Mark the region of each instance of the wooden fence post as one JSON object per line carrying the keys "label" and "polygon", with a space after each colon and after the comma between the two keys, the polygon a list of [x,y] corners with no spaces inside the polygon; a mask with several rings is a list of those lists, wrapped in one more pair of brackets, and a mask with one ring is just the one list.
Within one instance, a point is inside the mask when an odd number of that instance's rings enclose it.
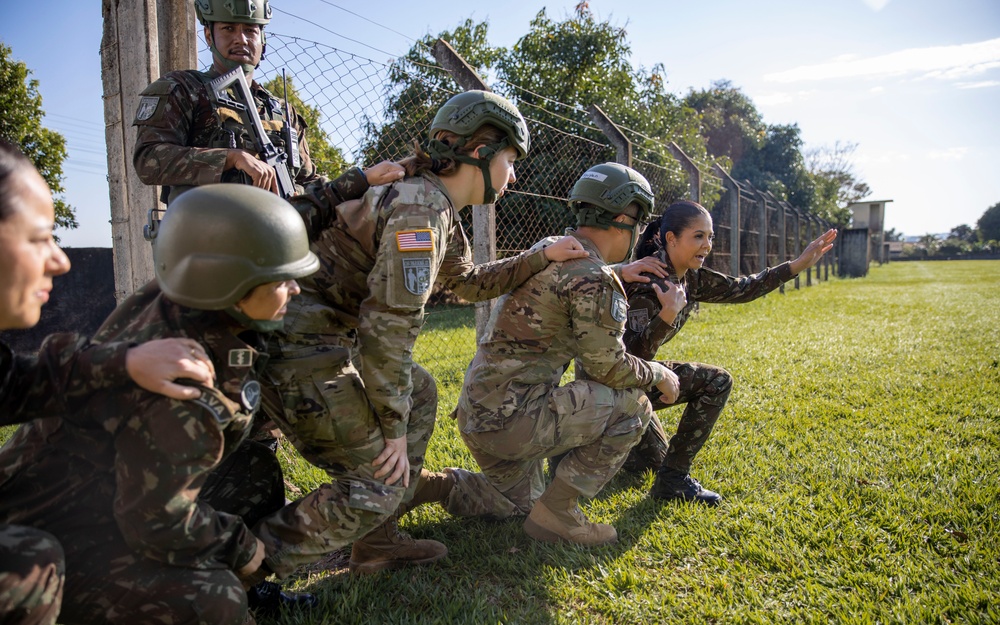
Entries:
{"label": "wooden fence post", "polygon": [[730,273],[734,276],[740,276],[740,191],[738,183],[718,164],[714,164],[714,169],[722,180],[723,184],[729,195],[730,254],[731,258],[730,265]]}
{"label": "wooden fence post", "polygon": [[675,142],[671,141],[667,146],[671,153],[681,164],[688,176],[689,184],[689,199],[697,203],[701,203],[701,173],[696,163],[691,159],[684,152]]}
{"label": "wooden fence post", "polygon": [[632,148],[631,143],[628,139],[615,123],[596,104],[592,104],[586,108],[595,124],[610,141],[616,150],[616,162],[628,167],[632,167]]}

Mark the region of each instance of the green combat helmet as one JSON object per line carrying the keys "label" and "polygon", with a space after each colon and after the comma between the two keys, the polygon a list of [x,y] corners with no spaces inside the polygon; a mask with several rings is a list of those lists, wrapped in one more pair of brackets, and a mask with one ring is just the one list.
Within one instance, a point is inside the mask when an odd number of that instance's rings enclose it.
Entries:
{"label": "green combat helmet", "polygon": [[[609,162],[596,165],[587,170],[574,185],[570,193],[569,208],[575,214],[578,226],[604,228],[614,227],[632,231],[632,243],[629,248],[626,258],[631,256],[638,234],[638,226],[651,218],[654,209],[655,199],[648,181],[638,171],[617,163]],[[622,213],[637,220],[636,224],[626,225],[613,220]],[[628,209],[633,204],[638,205],[638,211]]]}
{"label": "green combat helmet", "polygon": [[[261,59],[266,51],[266,41],[262,29],[271,21],[272,11],[268,0],[194,0],[195,12],[201,24],[210,28],[213,22],[255,24],[261,27]],[[225,58],[215,46],[214,33],[210,46],[213,56],[217,60],[230,70],[234,69],[240,65],[248,75],[257,67],[249,64],[242,64]]]}
{"label": "green combat helmet", "polygon": [[252,186],[231,184],[212,184],[194,188],[178,197],[169,209],[160,225],[153,251],[155,274],[162,291],[170,300],[187,307],[205,310],[226,310],[248,327],[265,331],[280,328],[280,322],[253,323],[233,307],[257,285],[299,278],[312,274],[319,266],[318,258],[310,251],[306,228],[299,213],[287,202],[274,194]]}
{"label": "green combat helmet", "polygon": [[[485,203],[494,203],[498,196],[492,184],[489,168],[492,156],[511,145],[517,150],[519,159],[526,157],[530,147],[530,140],[526,122],[516,106],[504,98],[491,92],[472,90],[452,96],[437,112],[429,130],[428,153],[437,158],[447,158],[479,167],[483,173],[485,185]],[[480,158],[455,153],[455,149],[462,147],[473,133],[485,124],[493,125],[505,133],[506,137],[498,143],[483,146],[479,151]],[[461,137],[454,145],[447,145],[433,137],[441,130],[449,131]]]}

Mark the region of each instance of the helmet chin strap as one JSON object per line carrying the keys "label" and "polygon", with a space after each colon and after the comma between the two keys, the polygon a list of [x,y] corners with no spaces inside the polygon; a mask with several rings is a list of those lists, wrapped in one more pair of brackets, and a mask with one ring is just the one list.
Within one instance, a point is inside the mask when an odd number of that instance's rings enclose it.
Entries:
{"label": "helmet chin strap", "polygon": [[429,154],[438,158],[450,158],[458,162],[473,165],[481,170],[484,182],[484,204],[494,204],[499,198],[499,194],[492,184],[490,169],[490,165],[494,156],[509,145],[509,141],[506,137],[498,143],[479,147],[478,152],[480,156],[476,158],[468,155],[455,153],[455,149],[462,147],[467,139],[463,137],[458,140],[455,145],[449,145],[437,139],[432,139],[426,143],[426,148]]}
{"label": "helmet chin strap", "polygon": [[[226,58],[218,49],[214,41],[214,24],[209,30],[212,36],[209,45],[214,60],[218,62],[229,71],[233,70],[237,67],[242,67],[245,74],[250,75],[259,65],[259,63],[255,64],[247,63],[242,63]],[[261,58],[263,60],[267,44],[263,42]]]}
{"label": "helmet chin strap", "polygon": [[630,259],[634,250],[639,234],[639,222],[629,225],[614,221],[611,221],[610,225],[619,229],[631,231],[631,236],[630,245],[626,254],[622,262],[626,261]]}

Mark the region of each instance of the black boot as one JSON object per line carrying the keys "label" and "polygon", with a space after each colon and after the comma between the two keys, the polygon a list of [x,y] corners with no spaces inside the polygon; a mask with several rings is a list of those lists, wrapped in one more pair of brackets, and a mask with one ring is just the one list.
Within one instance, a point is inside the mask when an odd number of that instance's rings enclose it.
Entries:
{"label": "black boot", "polygon": [[717,493],[703,488],[698,481],[686,473],[673,469],[661,467],[658,471],[649,496],[655,499],[693,501],[711,506],[719,505],[723,498]]}
{"label": "black boot", "polygon": [[318,605],[318,599],[310,593],[287,593],[282,590],[279,584],[273,582],[263,581],[250,588],[247,592],[249,609],[254,611],[256,615],[272,617],[283,611],[310,609]]}

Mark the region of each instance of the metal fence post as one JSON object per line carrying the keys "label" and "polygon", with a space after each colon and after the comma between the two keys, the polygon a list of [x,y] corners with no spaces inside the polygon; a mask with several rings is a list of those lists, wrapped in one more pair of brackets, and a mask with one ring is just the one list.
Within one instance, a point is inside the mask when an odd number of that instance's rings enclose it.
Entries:
{"label": "metal fence post", "polygon": [[730,238],[730,273],[734,276],[740,276],[740,191],[739,186],[733,178],[718,164],[714,164],[715,171],[722,180],[723,184],[729,195],[729,216]]}
{"label": "metal fence post", "polygon": [[[801,253],[801,225],[800,212],[797,208],[793,207],[792,208],[794,212],[795,219],[793,249],[793,253],[797,258]],[[796,274],[795,281],[795,289],[800,289],[800,276]]]}
{"label": "metal fence post", "polygon": [[628,167],[632,167],[632,147],[631,143],[614,122],[595,104],[591,104],[586,108],[595,124],[610,141],[616,150],[616,162]]}
{"label": "metal fence post", "polygon": [[755,188],[754,190],[760,204],[761,222],[759,229],[759,242],[760,270],[762,271],[768,267],[768,259],[767,252],[769,231],[768,214],[768,206],[767,197],[761,192]]}
{"label": "metal fence post", "polygon": [[673,156],[681,163],[682,167],[688,175],[689,183],[689,199],[695,202],[701,203],[701,173],[698,167],[675,142],[671,141],[667,146]]}

